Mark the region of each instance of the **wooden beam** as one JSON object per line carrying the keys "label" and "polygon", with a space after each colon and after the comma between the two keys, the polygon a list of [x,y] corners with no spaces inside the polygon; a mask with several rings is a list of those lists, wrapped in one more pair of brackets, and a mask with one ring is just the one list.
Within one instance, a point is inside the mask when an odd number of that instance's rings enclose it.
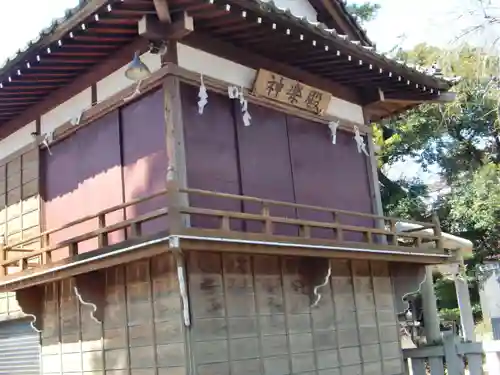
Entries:
{"label": "wooden beam", "polygon": [[182,43],[209,53],[231,60],[235,62],[254,69],[266,69],[299,81],[330,93],[336,97],[357,104],[362,104],[362,98],[361,93],[350,87],[342,85],[330,80],[289,65],[272,60],[263,56],[210,37],[194,31],[183,40]]}
{"label": "wooden beam", "polygon": [[171,18],[170,13],[168,2],[167,0],[152,0],[154,1],[154,5],[158,19],[162,22],[166,23],[170,23],[172,22]]}
{"label": "wooden beam", "polygon": [[163,22],[154,16],[148,15],[143,16],[138,22],[138,33],[140,36],[150,40],[178,40],[183,38],[187,35],[194,31],[194,23],[193,18],[186,14],[184,11],[178,19],[172,23]]}
{"label": "wooden beam", "polygon": [[456,98],[456,92],[445,92],[438,94],[431,98],[427,98],[419,96],[399,94],[389,93],[384,92],[383,90],[379,89],[378,92],[378,101],[383,102],[401,104],[409,104],[432,103],[444,103],[453,102]]}

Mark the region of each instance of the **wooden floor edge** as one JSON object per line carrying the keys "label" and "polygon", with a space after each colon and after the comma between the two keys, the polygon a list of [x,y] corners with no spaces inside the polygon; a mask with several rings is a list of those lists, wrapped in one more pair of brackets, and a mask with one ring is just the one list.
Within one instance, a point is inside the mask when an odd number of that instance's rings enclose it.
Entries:
{"label": "wooden floor edge", "polygon": [[[35,269],[10,275],[0,281],[0,292],[14,291],[37,285],[56,281],[92,271],[108,268],[122,264],[129,263],[140,259],[153,257],[162,253],[174,250],[191,251],[225,252],[251,254],[315,257],[338,259],[352,259],[377,260],[426,264],[442,264],[450,261],[452,257],[446,255],[410,253],[406,254],[391,252],[391,249],[371,249],[360,246],[356,247],[324,245],[310,245],[303,243],[296,243],[288,241],[274,242],[236,238],[198,237],[190,235],[188,233],[176,235],[164,233],[135,241],[130,241],[126,244],[122,243],[86,253],[74,258],[64,260]],[[179,245],[171,246],[172,242]]]}

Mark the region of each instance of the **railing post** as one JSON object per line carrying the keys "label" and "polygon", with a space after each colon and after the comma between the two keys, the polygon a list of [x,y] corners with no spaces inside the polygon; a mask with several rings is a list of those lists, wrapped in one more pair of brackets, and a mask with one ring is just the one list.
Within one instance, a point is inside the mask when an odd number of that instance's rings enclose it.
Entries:
{"label": "railing post", "polygon": [[0,268],[0,277],[2,277],[6,276],[7,272],[6,268],[3,264],[3,263],[6,259],[7,258],[5,248],[5,237],[2,235],[0,239],[0,264],[2,264]]}
{"label": "railing post", "polygon": [[[41,235],[41,245],[42,249],[45,249],[49,247],[50,243],[49,244],[50,239],[49,238],[49,234],[45,233]],[[52,257],[51,252],[45,251],[42,255],[42,265],[44,265],[52,262]]]}
{"label": "railing post", "polygon": [[[98,244],[99,248],[101,248],[107,246],[108,246],[108,234],[106,233],[100,233],[98,236]],[[99,229],[102,229],[106,227],[105,216],[106,215],[102,214],[98,216],[98,225]]]}
{"label": "railing post", "polygon": [[273,233],[273,224],[270,218],[270,208],[268,203],[263,203],[262,210],[262,216],[266,217],[265,218],[265,233],[268,235],[272,235]]}
{"label": "railing post", "polygon": [[433,344],[438,344],[441,342],[440,325],[433,280],[433,266],[425,266],[425,279],[421,287],[423,310],[425,326],[425,332],[428,345]]}
{"label": "railing post", "polygon": [[464,374],[464,363],[463,358],[459,355],[458,350],[456,343],[456,337],[454,333],[450,332],[443,332],[443,344],[445,356],[445,360],[447,368],[448,374]]}
{"label": "railing post", "polygon": [[433,214],[432,219],[432,220],[434,224],[434,235],[438,237],[439,237],[437,241],[436,239],[436,247],[439,249],[444,249],[444,245],[443,241],[441,228],[440,226],[440,222],[439,218],[437,214]]}

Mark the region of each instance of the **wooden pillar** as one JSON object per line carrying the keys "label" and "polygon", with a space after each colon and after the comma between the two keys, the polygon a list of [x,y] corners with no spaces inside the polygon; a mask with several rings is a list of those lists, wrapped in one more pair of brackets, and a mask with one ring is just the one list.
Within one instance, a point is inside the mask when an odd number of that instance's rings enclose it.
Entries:
{"label": "wooden pillar", "polygon": [[[380,216],[384,216],[384,214],[380,191],[380,185],[378,177],[378,164],[374,146],[373,134],[371,132],[367,134],[367,142],[369,157],[367,165],[368,169],[368,176],[369,180],[372,204],[373,214]],[[383,219],[378,219],[375,224],[378,229],[385,229],[385,224]],[[370,126],[370,118],[368,113],[364,110],[365,125]],[[379,243],[383,244],[387,244],[387,240],[386,236],[380,235],[378,238]]]}
{"label": "wooden pillar", "polygon": [[[169,213],[170,233],[179,233],[183,227],[188,226],[188,221],[181,216],[180,207],[188,205],[187,195],[179,190],[187,187],[186,165],[185,158],[182,107],[179,78],[172,75],[168,75],[163,82],[164,106],[164,112],[166,131],[166,147],[168,160],[167,179],[167,192],[169,208]],[[169,63],[177,63],[177,43],[174,39],[167,42],[167,52],[162,58],[162,65]]]}
{"label": "wooden pillar", "polygon": [[433,280],[433,270],[434,266],[425,266],[425,279],[422,285],[421,289],[423,309],[425,329],[427,344],[435,344],[441,342],[440,325],[440,321],[438,312]]}
{"label": "wooden pillar", "polygon": [[460,317],[463,336],[465,341],[475,341],[474,326],[474,321],[472,307],[471,305],[469,289],[464,270],[464,266],[463,259],[461,255],[459,255],[460,261],[458,265],[459,268],[457,273],[454,278],[455,285],[458,304],[460,312]]}

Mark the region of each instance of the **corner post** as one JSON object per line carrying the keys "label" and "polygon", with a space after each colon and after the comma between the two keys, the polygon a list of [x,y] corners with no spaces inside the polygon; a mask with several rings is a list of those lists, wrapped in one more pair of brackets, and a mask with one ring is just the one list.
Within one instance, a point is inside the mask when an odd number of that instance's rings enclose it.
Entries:
{"label": "corner post", "polygon": [[[367,143],[369,156],[369,160],[367,164],[369,184],[370,184],[370,188],[372,204],[372,210],[375,215],[383,217],[384,215],[380,191],[380,185],[378,177],[378,165],[374,147],[373,132],[367,132]],[[385,224],[383,219],[376,219],[375,224],[377,229],[385,229]],[[370,117],[365,108],[363,111],[365,125],[370,126]],[[387,236],[381,235],[377,237],[381,244],[387,244]]]}
{"label": "corner post", "polygon": [[[184,139],[182,107],[179,77],[170,74],[165,77],[163,84],[164,111],[166,142],[166,150],[168,162],[166,181],[169,212],[168,215],[170,234],[177,234],[181,232],[183,228],[188,226],[188,220],[183,220],[182,213],[182,208],[188,205],[187,194],[180,191],[187,187],[186,165],[185,160]],[[162,56],[162,65],[169,63],[177,64],[177,42],[174,40],[168,40],[166,54]]]}

